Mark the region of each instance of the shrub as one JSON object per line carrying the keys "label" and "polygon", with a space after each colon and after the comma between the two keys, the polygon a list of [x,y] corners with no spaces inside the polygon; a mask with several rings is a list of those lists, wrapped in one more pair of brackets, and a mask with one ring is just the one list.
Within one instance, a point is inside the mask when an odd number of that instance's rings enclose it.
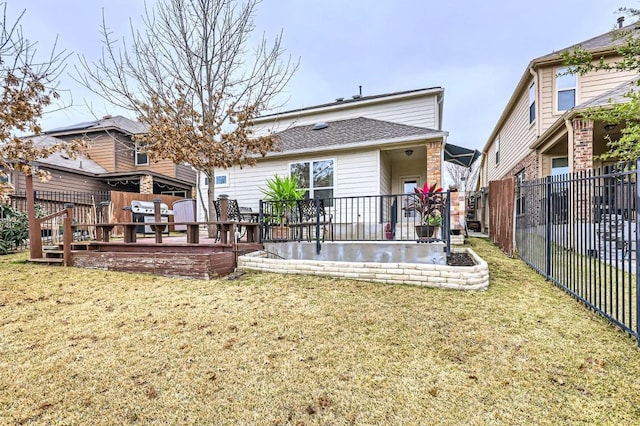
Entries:
{"label": "shrub", "polygon": [[26,214],[21,212],[6,204],[0,204],[0,254],[6,254],[17,249],[27,240],[29,235],[28,218]]}

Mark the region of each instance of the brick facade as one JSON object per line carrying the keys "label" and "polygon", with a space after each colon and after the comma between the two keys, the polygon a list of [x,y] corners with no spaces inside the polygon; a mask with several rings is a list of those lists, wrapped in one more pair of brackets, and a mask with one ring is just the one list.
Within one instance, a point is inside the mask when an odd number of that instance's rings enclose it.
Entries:
{"label": "brick facade", "polygon": [[529,154],[508,172],[503,178],[514,177],[520,172],[524,169],[525,173],[525,180],[529,180],[537,178],[538,176],[539,167],[537,157],[537,153],[534,151]]}
{"label": "brick facade", "polygon": [[573,120],[573,163],[572,172],[591,170],[593,167],[593,121],[578,118]]}
{"label": "brick facade", "polygon": [[442,141],[437,141],[435,142],[428,142],[426,145],[427,162],[426,167],[427,182],[430,184],[436,183],[439,187],[443,185],[442,180],[442,161],[443,157],[442,148]]}

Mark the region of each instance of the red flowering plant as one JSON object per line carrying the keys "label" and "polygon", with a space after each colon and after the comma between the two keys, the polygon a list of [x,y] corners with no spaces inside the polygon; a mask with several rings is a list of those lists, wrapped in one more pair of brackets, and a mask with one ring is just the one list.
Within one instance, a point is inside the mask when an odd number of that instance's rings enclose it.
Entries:
{"label": "red flowering plant", "polygon": [[407,207],[407,210],[412,211],[416,211],[420,216],[422,225],[441,226],[442,222],[441,208],[443,204],[442,188],[437,186],[436,182],[432,185],[426,183],[421,187],[415,187],[413,197]]}

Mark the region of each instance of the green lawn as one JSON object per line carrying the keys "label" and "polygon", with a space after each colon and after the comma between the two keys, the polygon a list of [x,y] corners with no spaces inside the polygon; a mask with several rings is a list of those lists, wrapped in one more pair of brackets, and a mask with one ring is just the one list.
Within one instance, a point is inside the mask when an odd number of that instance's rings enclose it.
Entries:
{"label": "green lawn", "polygon": [[190,424],[331,425],[516,424],[637,424],[640,417],[640,354],[636,342],[547,282],[520,261],[507,258],[485,240],[472,239],[473,249],[490,263],[491,286],[487,292],[473,293],[378,284],[316,277],[250,273],[233,279],[194,281],[99,271],[22,264],[26,255],[0,256],[0,424]]}

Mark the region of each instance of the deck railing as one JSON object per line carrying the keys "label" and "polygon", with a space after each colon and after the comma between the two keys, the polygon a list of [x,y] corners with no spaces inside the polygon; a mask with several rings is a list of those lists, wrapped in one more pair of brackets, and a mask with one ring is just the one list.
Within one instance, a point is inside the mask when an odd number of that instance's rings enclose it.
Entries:
{"label": "deck railing", "polygon": [[[271,201],[261,201],[259,220],[263,227],[262,237],[264,241],[362,241],[416,241],[420,242],[443,241],[450,245],[450,196],[449,191],[429,194],[426,209],[416,208],[417,194],[406,194],[327,198],[296,201],[294,200],[275,202]],[[433,216],[440,216],[440,223],[424,233],[420,227],[426,224],[426,210]]]}

